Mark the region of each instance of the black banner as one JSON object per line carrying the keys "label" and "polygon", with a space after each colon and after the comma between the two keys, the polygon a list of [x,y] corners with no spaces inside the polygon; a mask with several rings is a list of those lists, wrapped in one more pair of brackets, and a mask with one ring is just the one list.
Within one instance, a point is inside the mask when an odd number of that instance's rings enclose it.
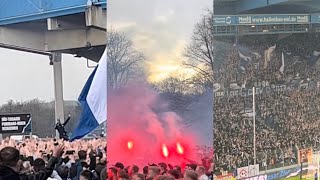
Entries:
{"label": "black banner", "polygon": [[0,115],[0,121],[1,125],[0,132],[2,134],[28,134],[32,132],[32,129],[31,114],[4,114]]}

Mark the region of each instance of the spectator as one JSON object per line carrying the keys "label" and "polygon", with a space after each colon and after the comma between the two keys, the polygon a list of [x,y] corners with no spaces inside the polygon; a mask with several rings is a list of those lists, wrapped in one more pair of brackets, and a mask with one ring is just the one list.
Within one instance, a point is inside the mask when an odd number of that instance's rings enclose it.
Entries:
{"label": "spectator", "polygon": [[128,171],[129,176],[131,177],[139,172],[139,167],[135,165],[134,165],[130,167]]}
{"label": "spectator", "polygon": [[118,173],[118,169],[113,167],[111,167],[110,169],[109,167],[108,178],[110,180],[116,180],[117,178]]}
{"label": "spectator", "polygon": [[184,176],[184,178],[182,179],[187,180],[198,180],[198,176],[196,172],[192,170],[186,170]]}
{"label": "spectator", "polygon": [[127,174],[125,170],[120,170],[118,173],[118,180],[129,180],[130,179],[128,174]]}
{"label": "spectator", "polygon": [[118,162],[113,166],[115,167],[119,170],[123,170],[124,169],[124,165],[122,163]]}
{"label": "spectator", "polygon": [[146,165],[143,169],[143,173],[146,179],[147,176],[149,167],[147,166]]}
{"label": "spectator", "polygon": [[206,171],[204,167],[202,166],[198,166],[196,170],[197,174],[198,174],[199,180],[209,180],[208,176],[205,174]]}
{"label": "spectator", "polygon": [[160,168],[160,173],[161,175],[165,175],[167,171],[167,165],[166,164],[162,162],[163,163],[159,163],[158,165]]}
{"label": "spectator", "polygon": [[157,176],[155,179],[158,180],[174,180],[174,178],[170,176],[162,175]]}
{"label": "spectator", "polygon": [[186,169],[187,170],[191,170],[195,171],[197,167],[197,165],[195,164],[187,164]]}
{"label": "spectator", "polygon": [[108,176],[107,178],[106,166],[104,169],[103,168],[100,174],[100,180],[107,180]]}
{"label": "spectator", "polygon": [[137,173],[132,176],[132,180],[145,180],[145,175],[144,175],[140,173]]}
{"label": "spectator", "polygon": [[174,169],[170,169],[172,170],[169,170],[167,174],[170,176],[171,176],[175,179],[180,179],[181,178],[181,174],[178,170]]}
{"label": "spectator", "polygon": [[3,148],[0,152],[0,159],[1,163],[0,168],[0,176],[1,176],[3,180],[10,180],[27,179],[31,179],[44,180],[48,179],[51,175],[53,171],[54,167],[57,162],[57,158],[61,157],[64,148],[63,146],[59,146],[53,151],[53,155],[50,159],[48,164],[46,168],[42,169],[38,169],[39,171],[34,174],[18,174],[21,169],[21,167],[22,163],[20,159],[19,161],[20,153],[16,148],[12,147],[7,147]]}
{"label": "spectator", "polygon": [[91,171],[87,170],[85,170],[81,172],[80,175],[80,180],[96,180],[95,176],[94,175]]}
{"label": "spectator", "polygon": [[150,166],[148,167],[148,171],[147,178],[145,179],[149,180],[153,180],[156,176],[160,175],[160,168],[156,166]]}

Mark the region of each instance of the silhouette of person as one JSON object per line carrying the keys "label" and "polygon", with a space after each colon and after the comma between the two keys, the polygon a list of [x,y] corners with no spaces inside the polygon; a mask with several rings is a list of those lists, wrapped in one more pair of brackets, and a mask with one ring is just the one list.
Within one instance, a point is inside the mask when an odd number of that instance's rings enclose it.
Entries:
{"label": "silhouette of person", "polygon": [[65,132],[65,127],[66,125],[69,121],[71,117],[70,113],[68,116],[68,117],[62,125],[61,122],[59,118],[57,119],[57,123],[55,127],[55,128],[59,133],[59,137],[60,139],[64,139],[66,142],[67,140],[68,142],[69,138],[66,131]]}

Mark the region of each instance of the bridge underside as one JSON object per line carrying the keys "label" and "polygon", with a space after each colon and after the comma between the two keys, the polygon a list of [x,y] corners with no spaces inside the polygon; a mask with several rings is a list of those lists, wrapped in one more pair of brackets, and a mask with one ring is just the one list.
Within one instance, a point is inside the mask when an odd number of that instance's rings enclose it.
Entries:
{"label": "bridge underside", "polygon": [[[76,0],[64,1],[42,0],[30,0],[26,1],[16,0],[1,0],[0,7],[0,47],[40,54],[49,56],[52,67],[53,65],[55,106],[55,120],[60,119],[63,124],[64,120],[64,106],[63,93],[61,53],[65,53],[72,54],[78,57],[83,57],[98,62],[106,46],[106,0]],[[59,138],[57,131],[56,137]]]}
{"label": "bridge underside", "polygon": [[26,47],[32,51],[45,52],[55,52],[73,54],[78,57],[82,57],[98,62],[102,54],[106,44],[106,10],[101,7],[93,6],[87,9],[84,13],[80,13],[52,18],[43,19],[34,21],[5,25],[0,26],[0,47],[9,48],[13,47],[17,48],[21,47],[22,49]]}

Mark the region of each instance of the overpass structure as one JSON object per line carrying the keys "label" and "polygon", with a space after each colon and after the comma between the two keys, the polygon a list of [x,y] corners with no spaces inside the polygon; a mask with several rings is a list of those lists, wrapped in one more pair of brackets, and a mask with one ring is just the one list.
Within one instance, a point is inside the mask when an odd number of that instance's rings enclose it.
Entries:
{"label": "overpass structure", "polygon": [[259,34],[280,34],[297,33],[320,32],[320,4],[318,0],[215,0],[214,5],[214,9],[213,28],[215,36],[237,36]]}
{"label": "overpass structure", "polygon": [[55,96],[55,115],[56,119],[64,120],[63,88],[62,83],[61,53],[73,54],[77,57],[83,57],[98,62],[105,48],[106,44],[106,0],[16,0],[0,0],[0,47],[44,55],[48,56],[50,61],[50,65],[53,65]]}

